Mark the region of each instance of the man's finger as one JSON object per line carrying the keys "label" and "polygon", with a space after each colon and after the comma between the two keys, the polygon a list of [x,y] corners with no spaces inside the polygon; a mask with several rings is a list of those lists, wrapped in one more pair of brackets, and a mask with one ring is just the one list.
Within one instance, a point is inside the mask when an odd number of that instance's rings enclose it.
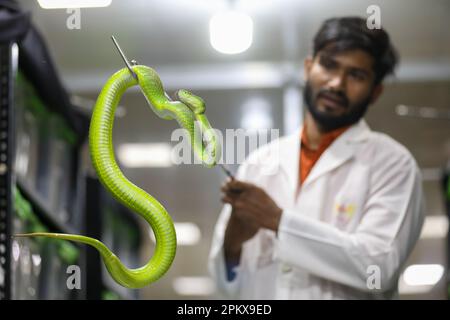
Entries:
{"label": "man's finger", "polygon": [[233,185],[229,184],[225,184],[225,185],[221,187],[221,191],[225,193],[231,193],[238,194],[245,190],[241,189],[243,188],[234,187]]}
{"label": "man's finger", "polygon": [[239,180],[231,180],[229,183],[230,186],[232,186],[236,188],[244,189],[251,188],[255,187],[255,185],[251,183],[246,182]]}
{"label": "man's finger", "polygon": [[252,184],[238,180],[231,180],[228,184],[227,182],[227,187],[233,190],[236,190],[243,191],[246,189],[254,188],[256,186]]}
{"label": "man's finger", "polygon": [[233,205],[234,201],[235,201],[234,199],[230,197],[225,195],[225,196],[222,197],[221,200],[223,203],[228,203]]}
{"label": "man's finger", "polygon": [[237,190],[229,190],[224,194],[227,196],[234,199],[242,198],[243,193],[241,191]]}

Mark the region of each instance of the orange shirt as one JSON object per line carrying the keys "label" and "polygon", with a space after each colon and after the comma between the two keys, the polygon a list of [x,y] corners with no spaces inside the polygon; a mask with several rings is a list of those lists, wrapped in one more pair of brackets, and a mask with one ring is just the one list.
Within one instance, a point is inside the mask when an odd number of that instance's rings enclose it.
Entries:
{"label": "orange shirt", "polygon": [[322,154],[332,143],[332,142],[348,129],[348,127],[339,128],[335,130],[329,132],[323,135],[318,149],[314,150],[310,148],[306,133],[306,123],[302,131],[301,140],[301,147],[299,169],[300,177],[300,183],[303,184],[303,183],[315,164]]}

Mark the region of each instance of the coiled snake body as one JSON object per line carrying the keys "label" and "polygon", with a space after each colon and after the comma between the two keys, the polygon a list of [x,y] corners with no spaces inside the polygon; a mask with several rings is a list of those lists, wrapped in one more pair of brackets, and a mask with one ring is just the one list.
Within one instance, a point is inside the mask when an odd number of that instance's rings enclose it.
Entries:
{"label": "coiled snake body", "polygon": [[[167,120],[174,119],[187,131],[194,152],[207,167],[212,167],[217,163],[220,149],[216,137],[205,115],[205,106],[202,99],[185,90],[179,90],[177,94],[180,101],[173,101],[167,98],[158,74],[151,68],[141,65],[131,67],[139,79],[134,79],[127,68],[121,69],[109,78],[98,97],[91,120],[89,135],[89,146],[93,165],[101,182],[112,194],[117,200],[137,213],[149,223],[153,230],[156,240],[156,246],[152,258],[142,267],[135,269],[128,269],[103,243],[96,239],[80,235],[52,233],[32,233],[15,235],[19,237],[47,237],[79,242],[90,245],[98,250],[109,273],[116,282],[125,287],[132,288],[141,288],[157,280],[165,274],[172,264],[176,251],[176,235],[172,219],[162,205],[154,198],[128,180],[121,171],[115,160],[112,139],[112,134],[115,111],[122,95],[129,88],[136,85],[140,86],[153,111],[160,117]],[[198,136],[195,123],[200,132]]]}

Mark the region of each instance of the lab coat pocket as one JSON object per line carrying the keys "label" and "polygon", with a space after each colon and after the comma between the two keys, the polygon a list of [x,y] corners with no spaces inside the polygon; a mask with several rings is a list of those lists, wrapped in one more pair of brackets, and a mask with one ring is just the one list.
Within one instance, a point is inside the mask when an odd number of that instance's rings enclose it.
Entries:
{"label": "lab coat pocket", "polygon": [[259,241],[258,255],[256,267],[259,269],[266,267],[274,262],[273,256],[275,251],[274,249],[275,245],[275,235],[273,231],[267,230],[260,230]]}
{"label": "lab coat pocket", "polygon": [[309,273],[304,270],[300,268],[285,264],[281,264],[281,283],[283,286],[287,286],[291,288],[295,287],[297,291],[298,290],[304,289],[309,287],[310,283],[310,277]]}
{"label": "lab coat pocket", "polygon": [[240,261],[244,261],[246,267],[250,272],[255,272],[273,263],[274,247],[275,236],[273,232],[269,230],[260,229],[253,239],[246,241],[243,245],[243,257]]}

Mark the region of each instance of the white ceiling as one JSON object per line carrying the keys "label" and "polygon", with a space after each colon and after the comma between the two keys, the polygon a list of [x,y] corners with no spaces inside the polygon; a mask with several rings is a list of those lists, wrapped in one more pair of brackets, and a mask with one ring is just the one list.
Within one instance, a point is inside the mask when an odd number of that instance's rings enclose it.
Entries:
{"label": "white ceiling", "polygon": [[[184,74],[190,79],[193,70],[200,68],[214,74],[216,66],[220,74],[226,73],[228,68],[235,69],[257,62],[269,68],[278,68],[280,63],[290,62],[300,66],[303,58],[308,54],[313,36],[324,19],[334,16],[355,15],[367,17],[366,8],[374,3],[380,7],[382,25],[387,29],[400,53],[403,63],[402,75],[431,77],[450,78],[450,2],[446,0],[425,1],[421,0],[378,0],[344,1],[322,0],[311,1],[279,0],[234,0],[236,8],[249,14],[254,19],[254,43],[247,52],[236,55],[224,55],[215,51],[209,44],[208,23],[213,14],[226,8],[229,3],[225,0],[167,0],[163,1],[141,0],[113,0],[109,8],[81,9],[81,30],[70,30],[65,26],[69,15],[64,9],[56,10],[41,9],[35,0],[19,0],[23,7],[31,10],[36,24],[44,35],[64,79],[72,89],[86,91],[90,85],[95,91],[104,77],[123,65],[109,37],[114,34],[128,56],[137,60],[142,64],[169,71],[162,74],[179,70],[178,77]],[[270,71],[266,77],[272,77]]]}

